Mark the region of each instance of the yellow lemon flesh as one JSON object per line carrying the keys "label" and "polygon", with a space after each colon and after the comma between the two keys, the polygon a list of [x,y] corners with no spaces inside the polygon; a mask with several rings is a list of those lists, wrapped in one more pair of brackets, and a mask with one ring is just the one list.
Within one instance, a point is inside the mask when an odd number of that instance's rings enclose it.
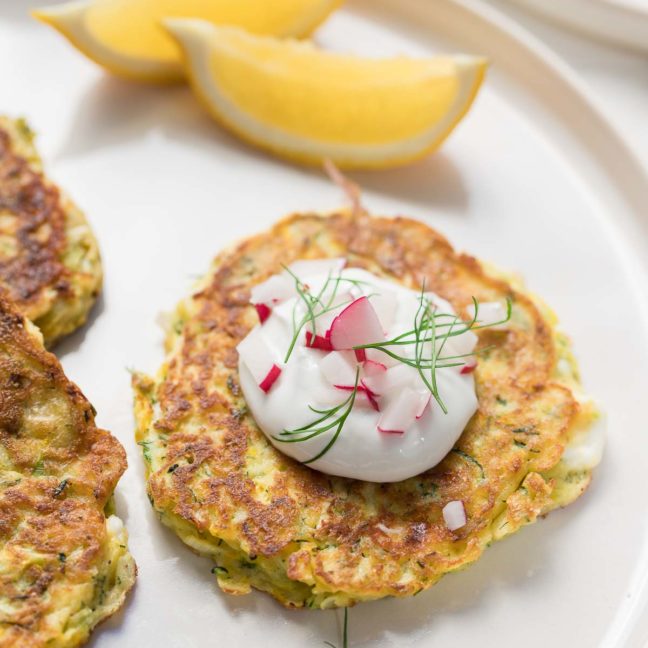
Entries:
{"label": "yellow lemon flesh", "polygon": [[160,24],[161,19],[168,17],[185,17],[200,18],[214,23],[240,26],[254,33],[298,37],[306,36],[315,29],[343,0],[83,0],[33,11],[35,17],[55,28],[83,53],[95,62],[116,74],[145,81],[172,81],[182,78],[179,49]]}
{"label": "yellow lemon flesh", "polygon": [[418,158],[435,149],[452,130],[469,108],[484,77],[486,63],[484,59],[466,56],[443,56],[419,59],[401,57],[390,59],[367,59],[320,51],[310,43],[255,36],[233,27],[216,26],[201,20],[170,19],[163,21],[183,49],[188,76],[197,93],[220,122],[243,138],[265,149],[297,161],[317,164],[327,157],[342,167],[369,168],[394,166]]}

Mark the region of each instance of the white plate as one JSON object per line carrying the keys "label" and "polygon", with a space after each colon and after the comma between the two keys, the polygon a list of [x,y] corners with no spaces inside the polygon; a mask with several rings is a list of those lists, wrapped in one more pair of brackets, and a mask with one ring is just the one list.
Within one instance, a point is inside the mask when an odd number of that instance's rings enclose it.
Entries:
{"label": "white plate", "polygon": [[648,0],[511,0],[514,2],[550,19],[573,29],[612,43],[648,53]]}
{"label": "white plate", "polygon": [[[645,408],[648,380],[648,323],[646,304],[648,244],[648,180],[628,150],[583,94],[576,79],[549,52],[495,11],[473,0],[382,0],[352,2],[325,25],[317,39],[331,48],[373,53],[420,52],[447,48],[488,54],[494,62],[490,76],[471,113],[439,154],[415,166],[390,172],[354,174],[364,187],[366,204],[376,213],[413,215],[442,230],[457,246],[524,274],[530,286],[554,306],[574,339],[587,389],[598,397],[609,415],[609,445],[590,491],[574,505],[492,547],[477,564],[411,600],[388,600],[356,607],[350,613],[352,646],[456,646],[543,647],[641,646],[648,635],[646,614],[648,565],[646,474],[648,442]],[[140,572],[138,584],[124,611],[97,630],[93,646],[214,646],[321,647],[323,640],[338,641],[339,612],[286,612],[264,594],[231,599],[217,591],[208,560],[193,556],[153,515],[145,495],[140,450],[134,443],[128,367],[152,370],[162,361],[161,334],[154,323],[159,310],[171,309],[222,246],[265,227],[290,210],[335,208],[341,193],[319,173],[293,167],[250,150],[213,125],[185,88],[149,88],[111,79],[70,49],[56,34],[24,17],[26,1],[0,1],[0,110],[27,116],[40,134],[38,143],[51,173],[85,209],[99,237],[106,267],[106,291],[90,325],[58,347],[66,369],[97,406],[99,423],[113,431],[127,448],[130,466],[117,491],[117,507],[127,523]]]}

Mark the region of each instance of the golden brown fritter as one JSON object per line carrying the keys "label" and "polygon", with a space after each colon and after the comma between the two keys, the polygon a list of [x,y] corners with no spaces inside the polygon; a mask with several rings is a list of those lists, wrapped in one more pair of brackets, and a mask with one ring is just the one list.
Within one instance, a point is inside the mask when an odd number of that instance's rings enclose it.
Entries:
{"label": "golden brown fritter", "polygon": [[[252,587],[267,591],[287,606],[330,607],[383,597],[412,595],[434,584],[442,575],[476,560],[487,545],[580,495],[589,483],[591,470],[562,463],[561,455],[572,434],[592,419],[592,406],[575,398],[577,379],[570,368],[567,343],[554,332],[553,323],[528,296],[513,288],[509,282],[486,274],[477,259],[455,252],[445,238],[421,223],[403,218],[377,218],[345,211],[328,216],[313,214],[297,215],[221,254],[195,294],[180,305],[167,340],[168,357],[156,377],[135,376],[137,439],[143,446],[148,472],[148,489],[154,510],[194,549],[213,558],[219,585],[228,593],[245,593]],[[397,483],[378,484],[328,476],[295,462],[272,447],[246,410],[238,383],[236,345],[259,320],[249,302],[250,288],[298,258],[346,257],[348,263],[418,290],[422,285],[451,302],[456,311],[463,314],[474,296],[481,302],[513,300],[512,318],[506,331],[480,330],[479,348],[491,347],[480,358],[476,375],[479,408],[456,445],[441,464],[423,474]],[[445,503],[463,500],[469,521],[455,533],[447,529],[441,513]],[[559,376],[557,354],[564,358]]]}
{"label": "golden brown fritter", "polygon": [[119,519],[106,513],[110,509],[112,493],[126,466],[125,452],[117,440],[107,432],[96,427],[93,408],[77,387],[67,379],[57,359],[44,349],[39,331],[19,313],[6,296],[0,294],[0,648],[67,647],[81,645],[95,625],[120,607],[135,579],[136,567],[128,551],[126,533]]}
{"label": "golden brown fritter", "polygon": [[24,120],[14,120],[0,116],[0,280],[22,312],[40,328],[48,345],[83,324],[101,288],[102,270],[97,244],[84,216],[72,202],[60,193],[58,188],[44,177],[40,159],[33,144],[33,134]]}

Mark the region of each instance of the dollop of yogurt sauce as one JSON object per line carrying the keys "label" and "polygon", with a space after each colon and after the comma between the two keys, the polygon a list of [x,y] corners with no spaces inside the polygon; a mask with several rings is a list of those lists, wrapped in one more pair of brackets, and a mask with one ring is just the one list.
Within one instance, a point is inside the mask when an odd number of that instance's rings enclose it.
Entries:
{"label": "dollop of yogurt sauce", "polygon": [[[260,321],[238,346],[240,383],[250,412],[271,443],[282,452],[324,473],[374,482],[396,482],[416,475],[438,464],[452,448],[478,407],[473,376],[475,358],[471,355],[478,339],[447,302],[435,294],[412,290],[357,268],[345,268],[345,259],[298,261],[252,290],[251,302],[256,306]],[[445,413],[416,366],[416,348],[413,335],[403,338],[410,343],[383,347],[402,357],[399,361],[377,348],[354,350],[352,346],[388,341],[413,329],[423,301],[431,306],[437,327],[436,336],[449,329],[466,332],[437,340],[436,394],[445,407]],[[425,342],[419,349],[419,357],[430,358],[433,343]],[[309,318],[308,298],[317,298],[311,309],[315,317]],[[421,370],[429,382],[433,381],[429,367]]]}

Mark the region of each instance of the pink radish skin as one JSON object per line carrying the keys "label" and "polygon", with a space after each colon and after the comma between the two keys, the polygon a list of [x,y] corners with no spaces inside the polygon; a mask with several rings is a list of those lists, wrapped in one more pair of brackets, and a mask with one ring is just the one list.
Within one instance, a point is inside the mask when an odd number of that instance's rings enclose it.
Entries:
{"label": "pink radish skin", "polygon": [[372,391],[380,395],[393,393],[408,385],[412,384],[413,380],[417,380],[416,371],[404,364],[399,364],[392,368],[388,368],[387,371],[370,376],[364,377],[364,383],[372,389]]}
{"label": "pink radish skin", "polygon": [[260,323],[263,324],[267,320],[271,313],[271,308],[265,304],[262,303],[258,304],[254,304],[254,306],[258,315]]}
{"label": "pink radish skin", "polygon": [[357,370],[357,367],[352,355],[348,352],[338,352],[334,351],[325,355],[319,363],[320,369],[326,381],[331,384],[350,385],[354,384]]}
{"label": "pink radish skin", "polygon": [[420,396],[419,409],[416,414],[416,420],[421,419],[425,413],[431,401],[431,393],[428,391],[422,392]]}
{"label": "pink radish skin", "polygon": [[265,281],[255,286],[251,290],[251,302],[263,304],[275,304],[293,297],[295,294],[294,280],[284,275],[274,275]]}
{"label": "pink radish skin", "polygon": [[362,386],[366,394],[368,399],[372,406],[376,411],[380,411],[380,407],[378,401],[379,395],[374,392],[362,381]]}
{"label": "pink radish skin", "polygon": [[266,376],[261,382],[259,386],[262,391],[267,394],[270,390],[276,381],[279,377],[282,371],[279,365],[273,364],[271,368]]}
{"label": "pink radish skin", "polygon": [[348,291],[338,294],[330,305],[331,310],[319,315],[316,320],[316,330],[317,334],[325,336],[327,331],[330,330],[333,320],[337,317],[336,310],[350,304],[354,300],[354,296]]}
{"label": "pink radish skin", "polygon": [[472,364],[466,364],[461,368],[460,373],[464,375],[469,374],[475,371],[477,365],[476,366],[476,363]]}
{"label": "pink radish skin", "polygon": [[405,433],[415,421],[417,413],[420,409],[421,393],[409,387],[405,387],[398,394],[389,404],[381,416],[378,422],[378,431],[385,433]]}
{"label": "pink radish skin", "polygon": [[310,348],[322,350],[327,351],[333,351],[333,348],[330,342],[330,340],[325,337],[319,335],[315,335],[310,331],[306,331],[306,346]]}
{"label": "pink radish skin", "polygon": [[387,371],[386,365],[382,363],[367,359],[363,364],[363,371],[365,376],[368,377],[380,375]]}
{"label": "pink radish skin", "polygon": [[377,349],[373,348],[369,348],[365,350],[367,359],[384,365],[389,369],[389,368],[397,366],[401,364],[398,360],[392,357]]}
{"label": "pink radish skin", "polygon": [[[367,297],[363,296],[350,304],[334,319],[330,329],[330,340],[334,349],[347,350],[359,346],[384,340],[384,332],[377,316]],[[364,349],[357,349],[361,352],[361,357],[365,358]]]}
{"label": "pink radish skin", "polygon": [[[364,395],[374,410],[380,411],[379,405],[376,399],[376,395],[369,389],[365,386],[361,384],[357,388],[357,392]],[[335,384],[334,387],[341,390],[346,391],[352,391],[356,388],[351,385],[339,385]]]}
{"label": "pink radish skin", "polygon": [[264,337],[263,327],[252,329],[247,337],[242,340],[237,347],[240,358],[251,374],[258,386],[265,391],[269,390],[281,371],[276,357],[269,346]]}

